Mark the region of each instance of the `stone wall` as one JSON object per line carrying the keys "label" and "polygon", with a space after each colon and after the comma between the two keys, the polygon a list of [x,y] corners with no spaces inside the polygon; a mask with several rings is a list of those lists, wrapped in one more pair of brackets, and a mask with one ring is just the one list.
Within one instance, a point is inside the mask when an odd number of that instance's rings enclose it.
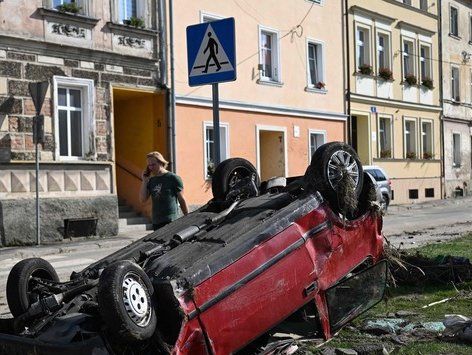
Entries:
{"label": "stone wall", "polygon": [[0,50],[0,162],[19,161],[31,161],[35,159],[32,129],[35,109],[28,90],[28,83],[47,80],[50,84],[42,110],[45,117],[45,141],[41,148],[41,161],[53,161],[56,144],[54,134],[54,104],[52,90],[52,79],[54,75],[95,80],[95,104],[94,108],[95,124],[95,154],[89,158],[101,161],[110,161],[112,156],[110,111],[111,99],[110,84],[117,84],[137,88],[155,89],[158,84],[156,71],[124,66],[103,64],[98,61],[86,61],[69,58],[50,57],[42,55],[11,50]]}

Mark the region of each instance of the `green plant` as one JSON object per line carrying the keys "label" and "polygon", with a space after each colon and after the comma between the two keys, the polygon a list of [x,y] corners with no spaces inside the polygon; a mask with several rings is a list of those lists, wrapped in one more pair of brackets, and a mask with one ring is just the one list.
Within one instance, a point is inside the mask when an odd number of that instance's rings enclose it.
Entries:
{"label": "green plant", "polygon": [[412,86],[417,84],[417,77],[413,74],[409,74],[405,75],[404,81],[409,85]]}
{"label": "green plant", "polygon": [[324,89],[325,87],[325,83],[320,81],[315,84],[315,88],[320,89]]}
{"label": "green plant", "polygon": [[391,156],[391,150],[389,149],[384,149],[386,150],[381,150],[380,153],[380,157],[383,158],[390,158]]}
{"label": "green plant", "polygon": [[408,159],[416,159],[416,153],[414,152],[407,152],[406,157]]}
{"label": "green plant", "polygon": [[145,26],[144,20],[142,18],[131,16],[128,20],[124,20],[124,23],[127,25],[138,28],[144,28]]}
{"label": "green plant", "polygon": [[372,75],[373,73],[373,71],[372,66],[371,66],[367,64],[363,64],[358,67],[359,71],[360,74],[367,75]]}
{"label": "green plant", "polygon": [[378,76],[385,80],[393,80],[393,73],[391,69],[386,67],[381,67],[378,72]]}
{"label": "green plant", "polygon": [[64,12],[76,14],[79,13],[82,8],[76,5],[78,4],[74,2],[69,2],[71,3],[65,3],[56,7],[59,12]]}
{"label": "green plant", "polygon": [[430,152],[423,152],[423,159],[431,159],[433,158],[433,154]]}
{"label": "green plant", "polygon": [[433,80],[430,78],[427,77],[423,78],[421,85],[429,89],[430,90],[432,90],[434,88],[433,84]]}

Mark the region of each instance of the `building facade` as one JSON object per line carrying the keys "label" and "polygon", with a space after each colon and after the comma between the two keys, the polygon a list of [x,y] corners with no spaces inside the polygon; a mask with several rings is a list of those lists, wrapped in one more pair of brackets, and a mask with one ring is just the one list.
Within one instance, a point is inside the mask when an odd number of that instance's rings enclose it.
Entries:
{"label": "building facade", "polygon": [[443,110],[442,120],[444,132],[444,170],[445,188],[444,197],[452,197],[468,195],[472,193],[472,177],[471,172],[472,156],[471,152],[472,144],[472,3],[468,1],[443,0],[441,9],[442,17],[441,23],[443,90],[442,94]]}
{"label": "building facade", "polygon": [[329,141],[346,141],[346,123],[343,74],[343,38],[341,1],[301,0],[286,2],[263,1],[251,2],[200,0],[190,2],[176,1],[173,8],[175,61],[176,125],[176,150],[177,172],[183,179],[186,195],[192,204],[201,204],[211,198],[211,178],[209,173],[213,166],[213,143],[212,96],[211,85],[189,88],[188,81],[186,38],[186,26],[231,17],[235,19],[237,71],[237,81],[219,84],[220,115],[221,159],[240,157],[248,159],[257,169],[263,180],[275,176],[290,176],[303,175],[314,151],[320,145]]}
{"label": "building facade", "polygon": [[437,1],[357,0],[348,0],[346,28],[348,35],[347,46],[348,50],[347,63],[349,102],[348,112],[351,117],[349,125],[349,140],[358,153],[363,164],[373,164],[381,166],[390,177],[392,186],[392,204],[411,203],[434,199],[440,199],[442,195],[441,172],[440,78],[439,63],[438,6]]}
{"label": "building facade", "polygon": [[43,107],[45,140],[39,147],[40,162],[39,185],[42,242],[63,239],[64,218],[98,218],[97,234],[104,236],[116,235],[118,228],[118,197],[126,199],[139,184],[145,153],[152,150],[167,152],[169,143],[167,139],[166,92],[162,64],[158,27],[161,2],[153,0],[51,0],[19,1],[7,0],[0,3],[0,245],[36,242],[35,229],[35,148],[32,131],[35,109],[27,87],[31,82],[47,81],[49,86]]}

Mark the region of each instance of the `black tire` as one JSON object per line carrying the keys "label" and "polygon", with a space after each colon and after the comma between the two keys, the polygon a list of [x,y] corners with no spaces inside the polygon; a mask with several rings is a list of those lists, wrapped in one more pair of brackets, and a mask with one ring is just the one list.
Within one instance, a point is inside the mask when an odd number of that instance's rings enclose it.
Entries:
{"label": "black tire", "polygon": [[227,194],[236,183],[243,178],[254,176],[256,185],[259,189],[260,183],[260,179],[254,166],[248,161],[242,158],[230,158],[220,163],[216,168],[212,178],[212,189],[213,197],[217,200],[225,200]]}
{"label": "black tire", "polygon": [[[363,185],[363,169],[356,152],[350,145],[342,142],[331,142],[323,145],[317,149],[313,155],[311,162],[305,174],[305,184],[308,189],[313,189],[319,191],[328,202],[333,209],[338,212],[344,212],[348,209],[353,210],[356,208],[357,201],[361,193]],[[342,184],[338,184],[347,176],[350,176],[354,182],[353,191],[344,191]]]}
{"label": "black tire", "polygon": [[364,172],[363,187],[359,198],[358,209],[354,215],[357,217],[367,212],[375,210],[375,205],[381,203],[382,197],[375,180],[368,172]]}
{"label": "black tire", "polygon": [[59,278],[53,266],[46,260],[39,258],[29,258],[21,261],[14,265],[14,266],[10,272],[7,281],[7,302],[11,313],[15,318],[26,312],[31,304],[35,301],[34,296],[31,291],[31,278],[36,277],[51,281],[58,282]]}
{"label": "black tire", "polygon": [[117,261],[106,267],[100,276],[98,290],[98,301],[100,314],[107,327],[110,337],[119,342],[132,342],[144,340],[150,338],[153,334],[156,328],[157,319],[152,297],[153,289],[150,279],[140,267],[131,261]]}

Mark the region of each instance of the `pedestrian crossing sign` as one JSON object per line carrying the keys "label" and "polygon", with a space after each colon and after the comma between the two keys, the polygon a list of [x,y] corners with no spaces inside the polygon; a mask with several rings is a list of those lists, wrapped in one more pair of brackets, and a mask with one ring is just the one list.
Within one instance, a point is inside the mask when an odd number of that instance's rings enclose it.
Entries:
{"label": "pedestrian crossing sign", "polygon": [[196,86],[236,80],[236,63],[235,40],[235,22],[233,17],[205,23],[193,25],[187,27],[187,50],[188,68],[189,86]]}

